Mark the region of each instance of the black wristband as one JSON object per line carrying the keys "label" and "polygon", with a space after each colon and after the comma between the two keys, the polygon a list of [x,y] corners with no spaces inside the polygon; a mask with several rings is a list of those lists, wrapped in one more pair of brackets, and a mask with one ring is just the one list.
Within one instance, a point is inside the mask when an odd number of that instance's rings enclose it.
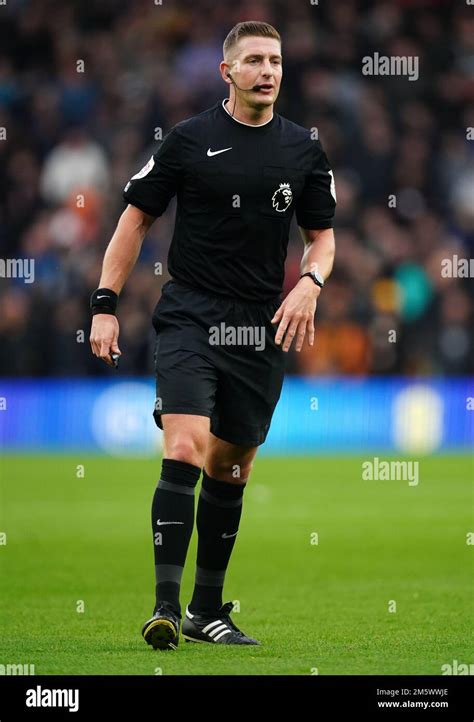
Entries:
{"label": "black wristband", "polygon": [[115,315],[118,301],[118,295],[113,290],[106,288],[98,288],[92,294],[90,300],[90,307],[92,315],[98,314],[99,313]]}

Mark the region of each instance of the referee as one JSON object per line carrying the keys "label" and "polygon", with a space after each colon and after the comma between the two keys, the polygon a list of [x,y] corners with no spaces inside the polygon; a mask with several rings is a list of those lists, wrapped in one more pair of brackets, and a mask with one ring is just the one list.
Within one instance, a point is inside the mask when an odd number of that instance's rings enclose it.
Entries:
{"label": "referee", "polygon": [[[265,441],[282,386],[287,352],[293,341],[298,352],[305,340],[313,345],[316,302],[333,265],[335,247],[332,227],[335,204],[334,178],[320,142],[308,130],[273,112],[282,78],[281,35],[268,23],[248,21],[237,24],[225,38],[220,72],[231,93],[208,109],[173,126],[143,169],[131,178],[122,193],[127,205],[106,251],[99,287],[91,296],[92,324],[90,341],[93,353],[109,364],[121,353],[118,346],[119,326],[115,313],[119,294],[136,261],[144,238],[155,219],[163,214],[173,196],[177,195],[177,213],[167,262],[171,279],[165,284],[151,320],[157,333],[155,353],[156,387],[155,422],[164,432],[162,471],[153,497],[151,516],[154,546],[156,604],[151,618],[143,625],[142,636],[155,649],[177,649],[180,630],[186,640],[216,644],[261,644],[240,630],[230,617],[233,602],[222,603],[224,579],[238,531],[244,492],[258,447]],[[183,617],[179,598],[181,578],[194,523],[195,489],[202,471],[203,478],[197,506],[198,546],[194,592]],[[300,280],[283,301],[281,296],[290,222],[294,212],[304,243]]]}

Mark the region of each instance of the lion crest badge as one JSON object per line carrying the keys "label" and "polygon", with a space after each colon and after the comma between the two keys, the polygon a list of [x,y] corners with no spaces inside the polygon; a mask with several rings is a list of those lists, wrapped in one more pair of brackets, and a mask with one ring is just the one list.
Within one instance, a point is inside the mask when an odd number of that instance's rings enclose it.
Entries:
{"label": "lion crest badge", "polygon": [[275,210],[279,212],[283,212],[287,210],[291,203],[293,198],[291,189],[289,183],[280,183],[278,189],[273,193],[272,200],[272,206]]}

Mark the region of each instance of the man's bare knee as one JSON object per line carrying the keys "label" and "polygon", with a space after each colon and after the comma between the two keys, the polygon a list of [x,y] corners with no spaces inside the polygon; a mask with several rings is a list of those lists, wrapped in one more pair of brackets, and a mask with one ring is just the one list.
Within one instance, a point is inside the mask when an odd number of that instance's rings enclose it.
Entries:
{"label": "man's bare knee", "polygon": [[236,469],[239,474],[239,479],[240,483],[247,483],[251,473],[253,466],[253,462],[247,462],[239,466],[240,465],[235,465],[240,468]]}
{"label": "man's bare knee", "polygon": [[209,423],[209,419],[186,417],[170,415],[168,418],[164,418],[163,424],[164,428],[164,436],[163,453],[164,457],[191,464],[203,468],[208,442],[209,432],[207,427]]}
{"label": "man's bare knee", "polygon": [[219,480],[237,484],[243,484],[247,482],[253,466],[253,462],[237,463],[227,463],[224,461],[212,461],[208,460],[206,464],[206,471],[208,475]]}
{"label": "man's bare knee", "polygon": [[213,478],[231,483],[240,484],[246,483],[249,477],[257,451],[257,447],[249,447],[236,445],[225,441],[217,437],[211,433],[205,461],[205,469],[207,474]]}
{"label": "man's bare knee", "polygon": [[182,461],[203,468],[205,450],[201,448],[199,444],[190,439],[184,438],[175,440],[174,443],[168,444],[166,454],[166,458]]}

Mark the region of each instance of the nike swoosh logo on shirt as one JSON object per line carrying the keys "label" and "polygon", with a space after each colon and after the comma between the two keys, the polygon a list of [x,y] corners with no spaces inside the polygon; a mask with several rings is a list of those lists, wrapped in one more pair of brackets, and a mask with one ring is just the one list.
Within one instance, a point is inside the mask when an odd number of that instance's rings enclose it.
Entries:
{"label": "nike swoosh logo on shirt", "polygon": [[222,534],[222,538],[230,538],[234,536],[238,533],[238,531],[233,534],[229,534],[231,535],[224,533]]}
{"label": "nike swoosh logo on shirt", "polygon": [[157,520],[157,525],[174,524],[184,524],[184,522],[176,521],[160,521],[160,519]]}
{"label": "nike swoosh logo on shirt", "polygon": [[210,147],[209,149],[208,147],[207,155],[210,157],[229,150],[233,148],[232,147],[228,147],[230,148],[227,148],[215,151],[211,151]]}

